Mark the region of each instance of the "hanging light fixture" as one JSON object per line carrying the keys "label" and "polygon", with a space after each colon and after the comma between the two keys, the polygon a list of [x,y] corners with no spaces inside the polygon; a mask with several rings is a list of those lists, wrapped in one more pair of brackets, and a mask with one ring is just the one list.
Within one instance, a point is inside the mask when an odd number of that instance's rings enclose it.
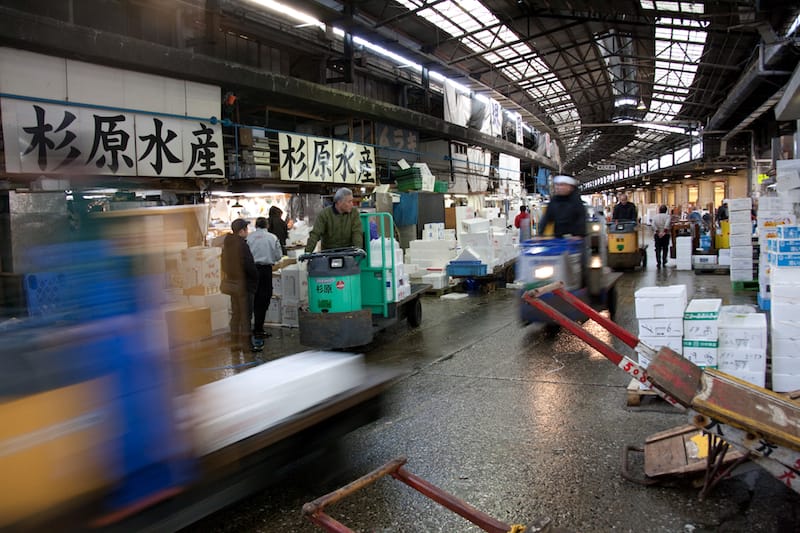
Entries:
{"label": "hanging light fixture", "polygon": [[640,99],[636,108],[638,110],[642,111],[647,110],[647,107],[644,102],[643,99],[640,98]]}
{"label": "hanging light fixture", "polygon": [[236,199],[236,202],[230,207],[235,208],[243,208],[243,206],[240,202],[238,196]]}

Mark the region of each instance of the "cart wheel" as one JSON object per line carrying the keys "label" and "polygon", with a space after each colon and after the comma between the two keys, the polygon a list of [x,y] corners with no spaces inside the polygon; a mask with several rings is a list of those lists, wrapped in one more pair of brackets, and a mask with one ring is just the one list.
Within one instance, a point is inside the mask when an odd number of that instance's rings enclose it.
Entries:
{"label": "cart wheel", "polygon": [[609,316],[612,320],[615,318],[617,309],[617,294],[616,287],[612,285],[609,289],[606,294],[606,299],[607,307],[609,312]]}
{"label": "cart wheel", "polygon": [[422,308],[420,298],[416,298],[415,300],[407,304],[407,320],[408,324],[412,327],[418,327],[421,325],[422,317]]}
{"label": "cart wheel", "polygon": [[546,337],[554,337],[558,334],[562,327],[558,324],[550,323],[545,324],[543,331]]}

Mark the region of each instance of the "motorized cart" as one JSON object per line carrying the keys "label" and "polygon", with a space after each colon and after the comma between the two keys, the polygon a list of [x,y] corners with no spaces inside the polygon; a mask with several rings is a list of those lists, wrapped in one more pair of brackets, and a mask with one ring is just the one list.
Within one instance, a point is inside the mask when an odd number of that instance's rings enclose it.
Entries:
{"label": "motorized cart", "polygon": [[647,264],[647,245],[643,241],[641,225],[634,221],[615,221],[608,224],[608,247],[607,254],[608,266],[615,270],[629,270],[640,266],[643,270]]}
{"label": "motorized cart", "polygon": [[[730,472],[730,468],[720,468],[730,447],[765,469],[792,490],[800,493],[800,404],[786,397],[712,369],[703,369],[666,347],[656,350],[642,342],[634,335],[599,313],[565,289],[563,283],[558,282],[526,292],[523,297],[524,301],[582,339],[627,373],[644,384],[650,384],[663,399],[673,405],[687,410],[689,423],[703,432],[709,440],[710,453],[702,497],[721,479]],[[646,370],[635,361],[623,355],[557,310],[541,297],[559,297],[566,305],[575,307],[624,343],[652,360]]]}
{"label": "motorized cart", "polygon": [[[517,264],[516,280],[523,284],[522,293],[558,281],[563,282],[566,290],[595,310],[607,309],[613,318],[616,311],[616,283],[623,274],[610,271],[605,265],[606,237],[603,225],[598,222],[590,222],[588,226],[589,234],[584,238],[579,237],[559,238],[539,237],[523,242]],[[558,324],[548,314],[520,300],[520,318],[523,324],[542,323],[550,329],[558,329]],[[578,309],[548,295],[543,294],[542,298],[572,320],[583,321],[589,317]]]}
{"label": "motorized cart", "polygon": [[421,295],[430,288],[430,284],[416,284],[406,285],[402,273],[402,258],[392,236],[394,226],[391,215],[384,213],[360,214],[365,243],[365,250],[350,248],[335,249],[303,255],[298,260],[308,262],[309,305],[307,310],[301,309],[298,314],[301,344],[314,348],[335,349],[363,346],[370,343],[376,333],[403,319],[412,327],[418,327],[422,320]]}

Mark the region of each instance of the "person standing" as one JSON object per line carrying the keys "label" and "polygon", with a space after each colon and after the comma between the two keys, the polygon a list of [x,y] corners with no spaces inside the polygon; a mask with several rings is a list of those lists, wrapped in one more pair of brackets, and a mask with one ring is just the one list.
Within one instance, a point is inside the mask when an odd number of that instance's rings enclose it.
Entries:
{"label": "person standing", "polygon": [[230,321],[231,339],[234,349],[244,346],[248,346],[254,351],[259,351],[258,342],[251,338],[250,331],[250,322],[252,317],[254,297],[257,287],[258,275],[254,259],[246,240],[249,222],[238,217],[231,224],[231,233],[226,236],[223,242],[221,261],[222,270],[225,276],[223,283],[223,292],[229,295],[231,300],[231,317]]}
{"label": "person standing", "polygon": [[545,233],[549,224],[553,223],[553,234],[557,237],[562,237],[566,235],[580,236],[584,237],[587,233],[587,214],[586,209],[577,191],[577,180],[569,176],[558,175],[553,178],[555,193],[548,205],[544,215],[540,219],[538,226],[541,235]]}
{"label": "person standing", "polygon": [[254,259],[257,271],[257,287],[254,295],[253,314],[253,335],[257,340],[270,336],[264,332],[264,323],[273,293],[272,266],[279,262],[283,253],[277,236],[267,230],[268,220],[263,217],[258,217],[255,224],[256,230],[247,236],[246,240]]}
{"label": "person standing", "polygon": [[668,251],[671,238],[670,231],[672,217],[668,214],[666,205],[659,206],[659,213],[653,217],[652,225],[654,234],[656,260],[657,262],[657,268],[666,267],[667,263]]}
{"label": "person standing", "polygon": [[717,221],[721,221],[728,220],[729,217],[728,212],[727,204],[723,201],[720,205],[717,211],[716,218]]}
{"label": "person standing", "polygon": [[363,248],[363,234],[358,210],[353,205],[353,195],[351,190],[343,187],[337,190],[334,196],[334,204],[324,209],[318,214],[306,244],[305,253],[312,253],[320,240],[322,250],[351,247],[358,248]]}
{"label": "person standing", "polygon": [[613,211],[612,219],[616,221],[634,221],[638,222],[636,206],[632,203],[628,202],[628,197],[626,193],[621,193],[618,197],[618,202]]}
{"label": "person standing", "polygon": [[521,205],[519,214],[516,215],[514,222],[514,226],[520,230],[519,239],[519,243],[531,239],[531,219],[526,206]]}
{"label": "person standing", "polygon": [[288,224],[281,218],[283,211],[275,205],[269,208],[268,217],[268,223],[267,227],[268,231],[276,236],[280,244],[282,252],[282,255],[288,255],[287,252],[286,245],[288,238]]}

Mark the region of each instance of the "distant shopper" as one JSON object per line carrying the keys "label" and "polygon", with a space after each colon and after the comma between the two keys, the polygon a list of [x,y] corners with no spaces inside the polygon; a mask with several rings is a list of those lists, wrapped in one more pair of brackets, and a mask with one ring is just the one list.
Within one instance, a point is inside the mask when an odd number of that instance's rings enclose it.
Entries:
{"label": "distant shopper", "polygon": [[335,192],[333,205],[325,208],[318,214],[308,239],[305,249],[306,253],[312,253],[320,240],[322,250],[353,247],[358,248],[363,248],[363,236],[359,212],[353,205],[353,195],[351,190],[347,188],[340,188]]}
{"label": "distant shopper", "polygon": [[255,291],[253,309],[254,309],[253,335],[257,340],[268,336],[264,330],[264,323],[271,300],[273,291],[272,276],[272,266],[279,262],[282,256],[281,247],[277,237],[267,230],[268,220],[260,216],[255,222],[256,230],[247,236],[246,240],[254,259],[258,275],[257,287]]}
{"label": "distant shopper", "polygon": [[566,235],[581,236],[587,236],[587,214],[586,209],[577,191],[577,180],[569,176],[558,175],[554,179],[554,194],[538,224],[541,234],[547,234],[549,224],[553,224],[553,234],[557,237],[562,237]]}
{"label": "distant shopper", "polygon": [[281,218],[283,211],[275,205],[269,208],[268,217],[267,230],[276,236],[280,244],[282,252],[282,255],[287,255],[286,245],[288,238],[288,224]]}
{"label": "distant shopper", "polygon": [[251,339],[250,325],[253,309],[254,296],[257,288],[258,275],[254,259],[246,240],[249,222],[238,217],[231,224],[231,233],[227,235],[223,243],[221,261],[222,270],[225,277],[222,283],[222,292],[229,295],[231,300],[231,314],[230,325],[232,346],[236,349],[243,346],[248,346],[254,351],[258,350],[258,343]]}
{"label": "distant shopper", "polygon": [[520,211],[516,216],[514,222],[514,226],[520,230],[519,239],[519,243],[531,239],[531,218],[526,206],[523,205],[519,207]]}
{"label": "distant shopper", "polygon": [[668,214],[666,205],[659,206],[659,213],[653,217],[652,225],[654,234],[656,260],[657,264],[657,268],[666,267],[668,259],[667,257],[671,238],[670,230],[672,217]]}
{"label": "distant shopper", "polygon": [[618,197],[618,202],[613,211],[612,219],[616,221],[638,221],[636,206],[632,203],[628,202],[628,195],[622,192]]}

